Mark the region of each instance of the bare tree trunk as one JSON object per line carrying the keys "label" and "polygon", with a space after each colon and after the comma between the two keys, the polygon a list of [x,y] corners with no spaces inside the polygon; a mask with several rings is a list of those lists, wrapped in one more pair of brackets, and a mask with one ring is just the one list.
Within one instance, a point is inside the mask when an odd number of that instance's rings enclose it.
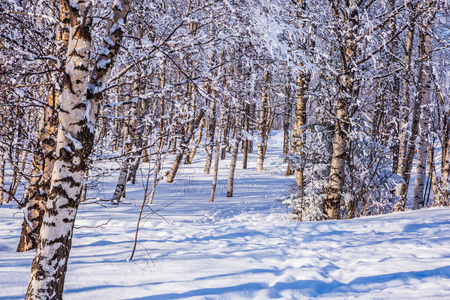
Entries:
{"label": "bare tree trunk", "polygon": [[[248,161],[249,146],[249,142],[248,137],[246,137],[243,142],[243,169],[247,169]],[[245,102],[244,122],[244,127],[248,136],[249,132],[250,134],[250,124],[249,120],[250,112],[250,104],[246,103]]]}
{"label": "bare tree trunk", "polygon": [[122,163],[121,170],[119,176],[118,182],[115,189],[113,196],[111,200],[112,204],[119,205],[121,198],[124,197],[125,190],[126,188],[126,184],[128,176],[128,172],[130,164],[129,163],[129,158],[126,158],[124,162]]}
{"label": "bare tree trunk", "polygon": [[264,76],[263,81],[263,85],[262,98],[260,115],[259,126],[259,133],[261,140],[258,144],[257,162],[256,171],[263,171],[263,167],[265,156],[265,148],[267,141],[267,136],[266,132],[269,130],[267,127],[268,120],[267,119],[269,114],[268,111],[268,102],[269,94],[267,85],[269,80],[269,72],[267,71]]}
{"label": "bare tree trunk", "polygon": [[42,150],[37,150],[34,154],[31,169],[31,180],[26,184],[25,193],[22,202],[26,207],[26,211],[22,225],[21,235],[17,249],[18,252],[25,252],[34,249],[36,249],[43,217],[50,189],[52,172],[56,158],[55,148],[56,146],[56,136],[58,129],[58,118],[53,101],[55,94],[49,97],[50,109],[47,110],[45,124],[40,133],[39,139],[42,146]]}
{"label": "bare tree trunk", "polygon": [[5,200],[5,203],[9,203],[11,200],[15,195],[18,187],[22,179],[22,176],[25,171],[25,168],[27,156],[27,151],[26,149],[22,151],[22,154],[19,165],[18,164],[17,170],[14,174],[12,182],[9,189],[8,194]]}
{"label": "bare tree trunk", "polygon": [[[249,118],[252,122],[255,122],[256,118],[256,104],[254,101],[250,107],[250,111]],[[249,140],[248,153],[253,153],[254,147],[253,147],[254,145],[253,140]],[[250,133],[252,137],[254,136],[255,126],[252,125],[252,123],[250,123],[250,129],[249,133]]]}
{"label": "bare tree trunk", "polygon": [[90,25],[82,21],[88,13],[84,3],[79,1],[76,8],[72,6],[70,11],[71,17],[70,36],[65,74],[65,80],[61,96],[61,108],[59,116],[60,125],[57,133],[56,159],[51,180],[52,185],[43,220],[36,253],[31,270],[31,276],[26,295],[26,299],[62,299],[64,281],[71,244],[73,229],[84,173],[84,166],[87,160],[84,144],[89,138],[93,143],[93,137],[86,122],[85,116],[86,104],[83,96],[87,86],[88,71],[90,51]]}
{"label": "bare tree trunk", "polygon": [[355,43],[355,35],[358,23],[357,19],[358,11],[353,1],[348,1],[345,8],[349,12],[343,15],[344,33],[344,45],[340,45],[344,50],[341,51],[342,71],[339,87],[339,91],[337,105],[337,118],[333,141],[333,150],[328,187],[327,197],[324,204],[324,212],[329,219],[338,219],[339,217],[343,186],[345,181],[345,162],[347,158],[347,134],[349,129],[348,112],[350,102],[358,93],[358,89],[354,82],[355,73],[353,61],[357,51],[357,46]]}
{"label": "bare tree trunk", "polygon": [[[402,107],[401,112],[402,116],[400,126],[400,140],[398,160],[397,175],[402,176],[403,173],[406,166],[405,163],[408,146],[408,120],[410,100],[410,96],[409,89],[411,74],[411,60],[415,25],[410,18],[408,31],[407,34],[406,45],[404,57],[404,61],[405,69],[403,73],[402,103]],[[414,6],[410,5],[409,9],[414,9]]]}
{"label": "bare tree trunk", "polygon": [[[435,165],[435,140],[433,139],[432,143],[428,143],[427,160],[427,165],[428,175],[427,182],[424,195],[424,207],[428,206],[431,190],[433,190],[433,194],[435,198],[440,196],[440,190],[439,183],[436,177],[434,163]],[[430,128],[432,127],[430,122]]]}
{"label": "bare tree trunk", "polygon": [[[44,112],[44,124],[39,133],[38,141],[39,139],[40,148],[33,153],[33,159],[30,168],[31,179],[26,185],[24,195],[21,204],[26,206],[19,244],[18,242],[17,252],[25,252],[37,248],[39,237],[50,191],[52,174],[56,158],[57,135],[59,122],[58,113],[56,108],[60,106],[60,92],[54,85],[47,99],[48,107]],[[56,41],[61,45],[61,51],[66,51],[69,43],[69,35],[70,17],[69,10],[64,1],[60,1],[60,19],[62,26],[57,31]]]}
{"label": "bare tree trunk", "polygon": [[[307,115],[306,111],[307,107],[307,102],[306,91],[308,87],[310,78],[307,74],[300,74],[297,78],[297,101],[295,111],[296,119],[294,125],[293,140],[295,144],[295,153],[300,156],[301,165],[305,154],[303,150],[306,138],[304,127],[307,121]],[[297,166],[296,173],[296,183],[299,188],[303,191],[304,176],[303,175],[303,166]]]}
{"label": "bare tree trunk", "polygon": [[[399,110],[400,102],[399,98],[400,86],[400,77],[396,74],[396,69],[398,66],[398,61],[397,57],[398,53],[398,44],[397,39],[394,38],[391,44],[391,56],[393,75],[394,76],[392,84],[392,102],[393,120],[389,123],[391,123],[393,140],[392,152],[393,156],[392,172],[396,172],[398,168],[400,147],[400,139],[399,135],[401,130],[399,126]],[[391,38],[395,35],[397,30],[396,19],[394,16],[391,20],[391,34],[390,32]],[[395,0],[390,0],[391,9],[394,10],[395,8]]]}
{"label": "bare tree trunk", "polygon": [[142,134],[140,120],[141,122],[141,105],[139,101],[140,89],[140,82],[138,72],[134,76],[133,93],[132,98],[133,96],[134,109],[132,114],[133,120],[133,135],[132,139],[133,143],[131,148],[135,147],[135,151],[132,153],[130,153],[131,157],[130,166],[130,173],[128,177],[127,181],[129,181],[134,185],[136,182],[137,171],[139,167],[141,161],[142,153]]}
{"label": "bare tree trunk", "polygon": [[232,146],[232,155],[230,165],[228,180],[228,184],[227,197],[233,197],[234,183],[235,172],[239,150],[239,145],[242,139],[242,134],[241,121],[243,113],[243,111],[240,103],[239,102],[236,108],[236,117],[237,115],[235,127],[236,127],[236,135],[235,140]]}
{"label": "bare tree trunk", "polygon": [[[93,75],[89,76],[90,51],[91,47],[90,38],[89,6],[85,6],[85,2],[80,0],[72,3],[70,10],[70,33],[65,70],[65,80],[61,95],[61,108],[59,116],[60,124],[58,130],[56,152],[56,159],[51,180],[51,188],[43,220],[35,257],[33,261],[26,299],[62,299],[65,276],[72,240],[73,229],[83,184],[84,175],[87,169],[88,157],[92,150],[94,139],[93,126],[97,120],[102,89],[106,84],[120,44],[123,32],[121,26],[112,29],[112,24],[117,24],[120,19],[125,21],[130,7],[130,1],[114,2],[112,9],[111,19],[108,23],[106,30],[109,43],[105,42],[103,46],[109,50],[107,54],[100,54],[94,65]],[[108,64],[98,63],[104,59],[109,59]],[[92,78],[88,86],[88,77]],[[115,5],[120,3],[120,9]],[[89,118],[85,115],[87,110]]]}
{"label": "bare tree trunk", "polygon": [[[199,127],[199,134],[197,139],[194,144],[193,148],[189,151],[189,149],[188,148],[187,152],[184,164],[191,164],[195,155],[197,148],[201,141],[203,128],[203,118],[200,122]],[[196,101],[194,91],[195,93],[195,87],[193,83],[189,84],[188,96],[191,100],[191,111],[194,112],[196,111]],[[192,27],[194,32],[196,32],[197,28],[195,24],[190,26]],[[196,73],[192,72],[191,79],[195,78],[195,74]],[[194,117],[191,122],[191,126],[195,121]],[[194,64],[193,62],[192,65]]]}
{"label": "bare tree trunk", "polygon": [[[397,189],[396,194],[400,199],[400,209],[403,210],[406,204],[408,188],[411,175],[412,165],[416,147],[416,140],[419,130],[419,126],[421,111],[423,109],[422,104],[422,100],[424,100],[421,94],[421,90],[417,95],[414,100],[413,113],[411,121],[411,132],[407,141],[407,145],[406,154],[404,161],[402,161],[401,150],[400,153],[399,169],[397,173],[400,176],[404,179],[405,183],[403,184]],[[422,67],[419,72],[419,81],[421,85],[424,74],[423,73],[424,71]],[[406,91],[404,89],[404,96]],[[410,96],[407,93],[406,96]],[[412,44],[412,37],[411,42]]]}
{"label": "bare tree trunk", "polygon": [[211,111],[209,116],[208,117],[208,137],[209,141],[205,148],[207,156],[206,155],[206,160],[204,170],[204,174],[209,174],[211,166],[213,151],[215,137],[216,117],[216,102],[214,98],[210,100],[211,102],[210,107]]}
{"label": "bare tree trunk", "polygon": [[135,179],[136,173],[133,174],[133,168],[136,168],[135,172],[136,172],[139,164],[139,157],[141,153],[132,150],[136,145],[138,133],[137,129],[139,128],[138,98],[133,96],[139,95],[139,84],[138,75],[135,73],[133,87],[131,96],[126,96],[125,100],[127,104],[124,107],[124,113],[127,117],[124,123],[124,129],[123,134],[124,136],[123,147],[126,157],[121,166],[121,170],[116,188],[112,198],[111,202],[116,205],[120,204],[120,199],[125,196],[126,182],[131,180]]}
{"label": "bare tree trunk", "polygon": [[399,165],[400,171],[399,169],[398,175],[404,179],[405,183],[403,184],[397,189],[396,194],[400,199],[400,210],[404,210],[407,198],[407,192],[411,175],[412,164],[415,152],[415,148],[416,140],[418,132],[420,116],[420,104],[419,99],[414,99],[413,113],[412,117],[411,128],[411,132],[409,136],[406,156],[404,161],[402,165]]}
{"label": "bare tree trunk", "polygon": [[289,80],[286,84],[285,91],[285,101],[284,105],[283,124],[283,155],[287,155],[289,153],[289,149],[290,141],[289,132],[291,117],[292,106],[290,98],[290,85]]}
{"label": "bare tree trunk", "polygon": [[117,205],[120,203],[120,199],[124,196],[124,192],[126,187],[126,184],[128,177],[129,170],[132,163],[132,158],[131,158],[134,139],[135,134],[136,130],[136,121],[135,117],[136,105],[129,96],[126,96],[126,103],[128,103],[124,108],[124,112],[128,112],[128,116],[124,123],[124,143],[125,159],[122,163],[121,170],[118,181],[115,191],[111,200],[112,203]]}
{"label": "bare tree trunk", "polygon": [[201,121],[204,117],[204,113],[206,112],[202,108],[199,114],[192,125],[190,126],[189,130],[181,142],[181,149],[179,153],[177,153],[172,166],[167,176],[166,181],[166,182],[171,183],[172,183],[177,173],[182,161],[183,156],[187,152],[189,144],[195,132]]}
{"label": "bare tree trunk", "polygon": [[213,174],[213,179],[210,197],[209,203],[214,201],[217,183],[218,176],[218,172],[220,156],[221,140],[222,136],[222,132],[225,114],[225,110],[223,107],[222,110],[219,126],[219,129],[217,139],[215,146],[215,158]]}
{"label": "bare tree trunk", "polygon": [[225,105],[226,116],[227,114],[225,125],[224,123],[223,141],[223,145],[221,153],[221,160],[225,160],[226,159],[226,155],[227,149],[229,145],[229,141],[228,143],[230,132],[230,122],[229,109],[229,105],[227,102]]}
{"label": "bare tree trunk", "polygon": [[[413,209],[418,209],[424,206],[424,185],[426,174],[427,151],[428,147],[428,133],[429,111],[428,105],[430,101],[431,87],[431,75],[432,71],[431,66],[431,35],[427,32],[420,31],[419,36],[419,52],[422,59],[420,68],[418,81],[419,83],[419,88],[418,95],[420,99],[421,109],[419,128],[418,156],[414,192],[414,200]],[[431,30],[432,24],[432,18],[431,16],[427,18],[427,29]]]}
{"label": "bare tree trunk", "polygon": [[5,168],[5,164],[6,160],[5,159],[3,150],[0,150],[0,205],[4,204],[3,203],[3,196],[4,182]]}
{"label": "bare tree trunk", "polygon": [[[117,87],[116,91],[115,100],[116,105],[114,108],[114,134],[113,147],[113,151],[117,151],[119,147],[122,143],[121,144],[122,137],[121,139],[122,133],[122,128],[121,124],[120,115],[121,106],[118,106],[119,101],[120,87]],[[117,79],[116,84],[120,83]]]}
{"label": "bare tree trunk", "polygon": [[199,127],[198,136],[195,142],[194,146],[191,150],[188,156],[186,157],[185,164],[191,164],[193,161],[198,147],[201,142],[203,133],[204,121],[203,117],[202,120],[200,122]]}
{"label": "bare tree trunk", "polygon": [[450,167],[450,119],[447,112],[445,112],[444,107],[445,105],[443,97],[437,84],[435,84],[436,90],[437,95],[441,106],[442,114],[442,150],[441,169],[442,179],[440,182],[440,194],[434,194],[434,199],[433,206],[447,206],[449,203],[449,189]]}
{"label": "bare tree trunk", "polygon": [[241,139],[240,133],[238,131],[236,139],[234,142],[234,144],[232,147],[233,151],[232,152],[232,156],[231,160],[230,165],[228,180],[228,184],[227,197],[233,197],[234,185],[234,178],[237,161],[237,159],[239,151],[239,146]]}
{"label": "bare tree trunk", "polygon": [[[283,155],[294,154],[290,151],[291,149],[290,144],[291,146],[290,136],[289,132],[291,120],[292,106],[291,100],[290,75],[288,77],[285,88],[285,101],[283,119],[283,130],[284,134],[283,147]],[[290,162],[288,162],[287,167],[286,174],[284,175],[289,176],[294,174]]]}
{"label": "bare tree trunk", "polygon": [[[295,114],[296,118],[294,123],[293,140],[294,151],[299,157],[300,165],[296,166],[296,184],[301,190],[301,195],[303,198],[304,180],[304,157],[305,155],[304,148],[306,140],[306,133],[304,127],[307,121],[307,104],[308,98],[306,94],[310,84],[311,76],[310,71],[302,71],[297,77],[296,84],[297,88],[296,99]],[[306,2],[303,0],[297,0],[298,5],[297,18],[299,22],[305,17],[306,11]],[[312,51],[315,46],[315,42],[314,38],[307,39],[306,37],[298,41],[305,47],[310,48],[306,51]],[[298,24],[299,27],[304,27],[306,24]]]}

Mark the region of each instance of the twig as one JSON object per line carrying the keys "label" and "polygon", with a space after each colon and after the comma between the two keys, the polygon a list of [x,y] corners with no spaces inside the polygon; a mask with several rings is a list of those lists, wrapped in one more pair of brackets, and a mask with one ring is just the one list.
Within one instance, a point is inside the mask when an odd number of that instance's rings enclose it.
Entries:
{"label": "twig", "polygon": [[112,219],[112,217],[110,217],[105,223],[95,226],[74,226],[75,229],[86,228],[102,228],[106,226]]}

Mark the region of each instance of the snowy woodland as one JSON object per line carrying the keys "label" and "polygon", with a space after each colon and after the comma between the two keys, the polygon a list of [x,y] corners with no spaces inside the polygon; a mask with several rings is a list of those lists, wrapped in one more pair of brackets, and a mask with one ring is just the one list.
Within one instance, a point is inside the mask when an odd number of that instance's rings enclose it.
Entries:
{"label": "snowy woodland", "polygon": [[450,299],[450,187],[450,3],[443,0],[1,0],[0,13],[0,299],[112,299],[308,299],[312,298],[351,299]]}

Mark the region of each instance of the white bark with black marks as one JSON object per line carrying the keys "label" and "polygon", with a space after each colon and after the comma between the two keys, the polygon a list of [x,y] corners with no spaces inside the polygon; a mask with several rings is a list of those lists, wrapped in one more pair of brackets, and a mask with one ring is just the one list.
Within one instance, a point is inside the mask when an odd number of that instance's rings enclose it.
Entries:
{"label": "white bark with black marks", "polygon": [[[62,299],[65,276],[72,240],[73,228],[82,190],[89,155],[92,150],[94,139],[93,125],[97,118],[102,89],[105,87],[121,41],[123,32],[121,26],[116,26],[116,30],[111,30],[113,24],[124,24],[127,15],[129,10],[131,1],[116,1],[112,8],[111,19],[108,23],[105,40],[108,40],[109,53],[97,56],[93,75],[89,76],[89,64],[91,47],[90,24],[89,13],[92,3],[79,0],[73,2],[70,6],[70,29],[64,82],[60,99],[59,126],[56,149],[56,159],[52,174],[49,198],[46,206],[36,253],[33,263],[27,292],[26,299]],[[107,55],[109,62],[105,64],[99,62],[103,60]],[[88,86],[88,77],[92,78]]]}
{"label": "white bark with black marks", "polygon": [[[429,116],[430,114],[428,106],[430,101],[431,89],[431,75],[432,71],[431,66],[431,35],[427,32],[421,31],[419,35],[420,36],[419,45],[419,52],[422,59],[421,62],[418,81],[419,81],[419,87],[418,96],[420,100],[421,112],[419,126],[419,138],[417,151],[418,155],[415,181],[413,199],[413,209],[418,209],[424,206],[424,195],[426,172],[427,159],[428,141],[428,130]],[[432,24],[432,15],[430,14],[426,21],[425,28],[431,30]]]}

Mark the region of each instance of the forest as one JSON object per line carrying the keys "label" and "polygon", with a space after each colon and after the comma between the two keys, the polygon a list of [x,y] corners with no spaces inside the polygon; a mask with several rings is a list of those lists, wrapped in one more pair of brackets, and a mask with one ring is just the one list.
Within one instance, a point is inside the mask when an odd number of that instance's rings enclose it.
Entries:
{"label": "forest", "polygon": [[[306,228],[327,235],[321,224],[353,228],[359,218],[382,224],[404,220],[426,220],[424,213],[436,219],[436,235],[448,230],[450,182],[450,4],[444,0],[121,0],[2,0],[0,4],[0,212],[0,227],[11,239],[0,240],[0,253],[31,255],[24,265],[31,271],[27,287],[19,289],[20,298],[31,299],[62,299],[66,275],[71,273],[69,257],[79,228],[88,235],[128,215],[123,224],[133,223],[127,234],[127,259],[145,256],[146,249],[138,240],[157,231],[145,227],[151,217],[165,218],[165,208],[188,221],[193,215],[205,213],[207,222],[224,222],[211,206],[200,206],[196,212],[191,206],[213,204],[234,216],[234,221],[244,216],[230,210],[247,209],[251,200],[260,214],[282,213],[284,227],[295,226],[308,237]],[[248,286],[238,298],[232,294],[225,299],[327,297],[318,285],[315,294],[247,294]],[[192,294],[161,294],[149,300],[212,296],[199,291]],[[447,281],[442,290],[450,291],[450,267],[443,261],[439,272]],[[180,201],[191,201],[176,209],[170,193],[176,193]],[[213,298],[220,299],[227,290],[224,286]],[[13,265],[0,261],[0,271]],[[8,286],[6,279],[0,279],[0,287]],[[86,218],[100,218],[91,222],[83,221],[87,210]],[[296,290],[296,285],[276,293]],[[274,222],[267,215],[261,223]],[[74,299],[83,299],[82,294],[73,294]],[[449,245],[449,234],[441,243]],[[129,300],[133,294],[117,296]],[[420,224],[410,223],[420,232]],[[105,222],[106,211],[112,216]],[[327,295],[339,298],[342,294]]]}

